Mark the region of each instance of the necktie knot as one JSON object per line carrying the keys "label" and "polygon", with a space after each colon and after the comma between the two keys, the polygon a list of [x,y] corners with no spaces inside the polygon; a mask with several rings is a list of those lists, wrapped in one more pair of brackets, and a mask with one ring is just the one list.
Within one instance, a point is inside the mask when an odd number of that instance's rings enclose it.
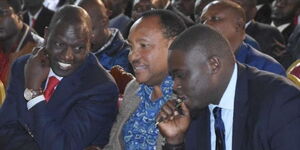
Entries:
{"label": "necktie knot", "polygon": [[216,107],[213,109],[213,113],[215,120],[215,125],[214,123],[216,138],[216,150],[224,150],[226,149],[225,144],[225,129],[224,124],[222,118],[222,109],[220,107]]}
{"label": "necktie knot", "polygon": [[60,81],[55,77],[53,76],[51,76],[48,81],[47,87],[46,88],[44,92],[44,96],[46,101],[48,102],[49,101],[51,97],[54,92],[55,87],[57,86]]}

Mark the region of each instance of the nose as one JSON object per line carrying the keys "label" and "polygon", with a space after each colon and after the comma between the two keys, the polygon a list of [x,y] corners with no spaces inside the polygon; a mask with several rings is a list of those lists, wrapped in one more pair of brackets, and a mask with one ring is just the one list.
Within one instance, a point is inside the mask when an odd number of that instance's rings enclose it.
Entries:
{"label": "nose", "polygon": [[132,49],[129,54],[128,57],[129,60],[132,64],[135,60],[136,61],[140,59],[140,52],[138,50],[134,49]]}
{"label": "nose", "polygon": [[69,62],[73,60],[74,58],[74,56],[72,48],[69,46],[68,47],[65,52],[64,57],[66,62]]}

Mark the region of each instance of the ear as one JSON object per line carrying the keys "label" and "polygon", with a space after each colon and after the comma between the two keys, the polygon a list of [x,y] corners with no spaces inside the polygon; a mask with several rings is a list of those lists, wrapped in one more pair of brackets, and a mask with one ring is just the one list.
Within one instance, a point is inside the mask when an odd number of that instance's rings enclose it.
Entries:
{"label": "ear", "polygon": [[211,74],[215,74],[218,73],[221,69],[221,65],[222,65],[220,60],[219,57],[215,56],[213,56],[208,59],[209,71]]}

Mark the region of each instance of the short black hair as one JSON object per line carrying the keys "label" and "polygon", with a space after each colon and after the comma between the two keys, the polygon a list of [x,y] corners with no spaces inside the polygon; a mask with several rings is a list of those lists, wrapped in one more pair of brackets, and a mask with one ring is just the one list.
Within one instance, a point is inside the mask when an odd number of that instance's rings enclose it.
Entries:
{"label": "short black hair", "polygon": [[22,5],[20,0],[7,0],[7,3],[13,8],[15,13],[18,13],[22,11]]}
{"label": "short black hair", "polygon": [[199,51],[207,58],[211,57],[213,55],[219,56],[224,58],[225,57],[233,57],[229,42],[221,34],[211,27],[202,24],[198,24],[191,27],[179,35],[173,42],[170,46],[169,50],[177,50],[187,52],[195,50]]}
{"label": "short black hair", "polygon": [[141,18],[155,17],[159,17],[161,27],[164,29],[163,34],[167,39],[173,38],[180,34],[182,32],[187,28],[185,24],[182,19],[173,12],[168,10],[158,9],[153,10],[147,11],[141,15]]}

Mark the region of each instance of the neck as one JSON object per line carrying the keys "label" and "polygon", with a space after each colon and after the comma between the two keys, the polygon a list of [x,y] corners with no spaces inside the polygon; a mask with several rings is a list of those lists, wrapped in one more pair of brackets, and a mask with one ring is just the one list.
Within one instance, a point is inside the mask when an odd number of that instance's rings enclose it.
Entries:
{"label": "neck", "polygon": [[153,86],[153,91],[151,96],[151,100],[154,101],[163,96],[163,95],[160,85],[156,85],[158,86]]}

